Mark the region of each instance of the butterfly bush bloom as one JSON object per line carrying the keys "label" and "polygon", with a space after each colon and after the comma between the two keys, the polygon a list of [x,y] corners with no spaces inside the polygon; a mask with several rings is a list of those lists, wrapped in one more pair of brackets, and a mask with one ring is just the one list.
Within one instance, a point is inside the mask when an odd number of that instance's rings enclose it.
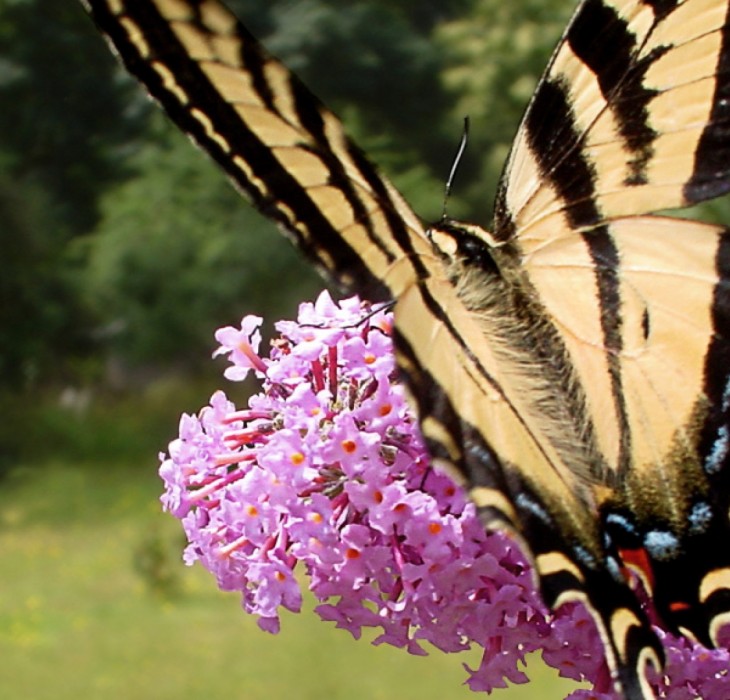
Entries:
{"label": "butterfly bush bloom", "polygon": [[[218,355],[228,355],[227,379],[241,381],[252,371],[261,383],[261,391],[250,398],[246,408],[237,408],[222,391],[216,392],[197,417],[182,415],[179,434],[162,457],[160,474],[165,483],[164,508],[181,520],[189,543],[183,557],[189,565],[199,560],[215,577],[221,590],[240,592],[245,611],[257,615],[260,628],[278,633],[280,609],[299,612],[302,602],[300,570],[319,604],[316,613],[359,638],[364,627],[381,631],[375,641],[425,655],[424,642],[449,653],[476,645],[484,649],[480,666],[467,669],[470,689],[481,692],[528,680],[521,667],[526,654],[541,649],[544,660],[566,677],[591,682],[593,689],[572,692],[574,700],[608,700],[614,697],[599,635],[589,614],[578,604],[563,605],[554,616],[546,610],[536,589],[530,564],[511,538],[499,533],[486,533],[473,507],[449,476],[432,469],[414,417],[396,376],[391,340],[392,316],[352,297],[337,304],[324,292],[314,304],[302,304],[297,321],[280,321],[268,357],[259,355],[261,318],[244,317],[240,329],[229,327],[217,331]],[[662,634],[668,649],[668,667],[653,685],[669,699],[730,697],[727,652],[707,650]]]}

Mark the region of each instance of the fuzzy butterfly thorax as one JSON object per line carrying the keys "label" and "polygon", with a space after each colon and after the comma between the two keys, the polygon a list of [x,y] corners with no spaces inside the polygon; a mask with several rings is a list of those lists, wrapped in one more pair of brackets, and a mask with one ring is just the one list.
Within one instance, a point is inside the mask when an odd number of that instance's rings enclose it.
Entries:
{"label": "fuzzy butterfly thorax", "polygon": [[652,698],[645,667],[662,668],[663,648],[627,571],[637,570],[658,615],[671,630],[715,645],[730,613],[730,234],[722,227],[652,213],[687,206],[730,191],[730,7],[727,0],[583,0],[556,49],[519,128],[497,193],[492,234],[472,225],[443,221],[428,231],[393,186],[346,136],[340,122],[287,68],[269,54],[219,0],[83,0],[130,72],[139,78],[177,124],[213,158],[260,211],[275,221],[310,261],[341,286],[394,303],[396,360],[413,399],[432,458],[461,474],[488,527],[506,528],[521,540],[534,561],[545,602],[553,608],[576,598],[588,605],[601,631],[616,690],[630,700]]}

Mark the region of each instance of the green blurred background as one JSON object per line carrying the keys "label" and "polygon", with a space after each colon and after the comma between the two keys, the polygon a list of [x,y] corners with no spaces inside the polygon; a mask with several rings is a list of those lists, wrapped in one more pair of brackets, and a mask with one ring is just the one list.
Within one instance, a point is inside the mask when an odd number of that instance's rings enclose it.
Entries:
{"label": "green blurred background", "polygon": [[[0,0],[0,607],[0,694],[25,698],[253,698],[467,698],[462,663],[478,664],[478,655],[411,657],[402,651],[355,641],[306,612],[285,618],[281,635],[269,637],[241,612],[236,596],[220,594],[209,575],[180,563],[181,535],[175,520],[160,513],[156,455],[175,434],[179,413],[196,411],[220,382],[221,367],[210,362],[213,330],[254,312],[272,320],[293,314],[298,301],[312,298],[323,285],[273,229],[242,201],[225,180],[164,118],[120,68],[76,0]],[[466,115],[472,120],[471,139],[449,203],[449,214],[488,225],[497,179],[520,115],[574,4],[568,0],[352,0],[249,0],[231,4],[256,34],[344,118],[352,135],[388,173],[425,220],[441,214],[443,187]],[[536,684],[496,693],[496,698],[561,698],[570,686],[535,665]]]}

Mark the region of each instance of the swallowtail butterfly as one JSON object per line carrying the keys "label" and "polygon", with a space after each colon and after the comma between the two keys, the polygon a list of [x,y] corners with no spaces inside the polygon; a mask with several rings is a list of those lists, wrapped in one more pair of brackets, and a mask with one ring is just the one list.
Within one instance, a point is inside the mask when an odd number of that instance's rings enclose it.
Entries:
{"label": "swallowtail butterfly", "polygon": [[651,698],[644,666],[662,667],[662,649],[624,574],[628,566],[639,572],[666,627],[712,646],[730,615],[730,235],[724,228],[650,213],[689,205],[730,191],[730,31],[728,0],[582,0],[529,104],[505,167],[490,231],[449,220],[426,228],[393,187],[344,134],[341,123],[216,0],[85,0],[85,4],[124,62],[185,132],[206,150],[257,208],[276,221],[310,260],[341,286],[370,297],[394,300],[397,361],[418,410],[420,424],[434,460],[448,464],[462,475],[487,527],[505,528],[522,541],[534,560],[545,602],[554,607],[577,597],[589,606],[601,629],[617,688],[630,700]]}

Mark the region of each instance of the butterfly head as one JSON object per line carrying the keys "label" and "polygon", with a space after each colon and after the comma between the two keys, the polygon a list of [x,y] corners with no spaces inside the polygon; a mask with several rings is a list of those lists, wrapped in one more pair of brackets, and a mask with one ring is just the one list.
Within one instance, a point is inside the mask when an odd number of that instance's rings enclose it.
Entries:
{"label": "butterfly head", "polygon": [[491,233],[478,226],[449,219],[444,219],[430,227],[426,232],[435,252],[449,268],[479,268],[484,272],[493,274],[498,273],[498,266],[495,257],[495,250],[504,244],[496,240]]}

